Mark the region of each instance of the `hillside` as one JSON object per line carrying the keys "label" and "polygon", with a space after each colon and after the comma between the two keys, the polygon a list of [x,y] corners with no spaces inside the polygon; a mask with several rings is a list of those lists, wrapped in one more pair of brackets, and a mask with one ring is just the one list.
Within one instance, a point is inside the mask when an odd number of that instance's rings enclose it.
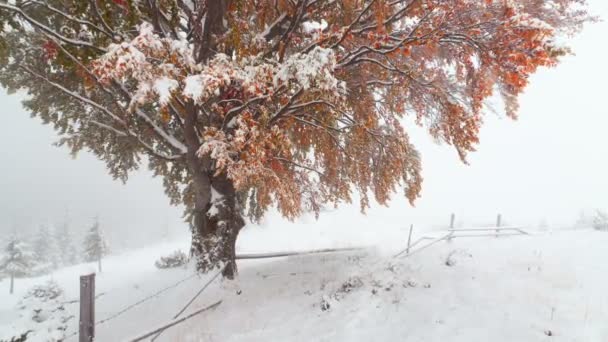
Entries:
{"label": "hillside", "polygon": [[[361,250],[258,260],[241,260],[239,280],[231,282],[215,280],[185,312],[187,314],[221,300],[221,305],[164,332],[157,341],[370,341],[554,341],[607,342],[608,285],[608,235],[590,230],[536,232],[530,236],[465,238],[439,242],[408,257],[392,258],[406,244],[407,230],[394,228],[374,240],[363,228],[354,230],[353,238],[342,246],[360,245],[367,240],[370,244]],[[191,269],[156,270],[153,259],[188,244],[185,238],[106,259],[103,273],[97,275],[97,319],[102,320],[130,305],[166,287],[175,286],[110,320],[97,325],[97,341],[123,341],[149,331],[169,321],[213,275],[193,276]],[[49,277],[17,280],[17,295],[8,297],[6,280],[0,282],[0,338],[15,328],[17,301],[29,287],[46,281]],[[78,298],[77,275],[90,271],[93,265],[80,265],[55,272],[51,278],[63,288],[65,300]],[[281,238],[291,241],[290,250],[336,246],[331,237],[342,233],[341,228],[324,232],[327,241],[313,245],[297,238],[306,234],[305,225],[287,228]],[[240,252],[279,251],[282,245],[269,242],[256,246],[252,241],[266,241],[259,238],[263,233],[254,229],[245,233]],[[76,328],[76,319],[71,319],[66,334],[70,335]],[[77,304],[66,304],[66,310],[77,316]],[[423,235],[440,237],[443,232],[431,232]],[[74,336],[65,341],[77,341]]]}

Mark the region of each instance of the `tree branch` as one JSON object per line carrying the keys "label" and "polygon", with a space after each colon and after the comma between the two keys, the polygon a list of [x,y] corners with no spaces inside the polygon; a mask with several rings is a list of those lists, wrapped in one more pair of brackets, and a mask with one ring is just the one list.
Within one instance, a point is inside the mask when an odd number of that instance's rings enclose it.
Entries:
{"label": "tree branch", "polygon": [[14,6],[8,4],[0,3],[0,9],[5,9],[19,15],[29,23],[33,26],[53,36],[63,42],[69,44],[77,46],[90,48],[102,53],[106,52],[106,50],[90,43],[85,41],[74,39],[69,38],[62,35],[49,28],[49,27],[39,22],[30,16],[24,11],[21,8]]}

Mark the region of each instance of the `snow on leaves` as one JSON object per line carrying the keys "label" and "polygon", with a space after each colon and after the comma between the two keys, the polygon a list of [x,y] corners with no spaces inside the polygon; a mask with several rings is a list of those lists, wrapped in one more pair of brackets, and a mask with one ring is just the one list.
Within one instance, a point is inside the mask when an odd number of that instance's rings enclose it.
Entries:
{"label": "snow on leaves", "polygon": [[336,60],[333,50],[322,48],[317,46],[311,52],[303,54],[297,53],[291,56],[283,63],[279,65],[278,70],[274,78],[275,87],[288,82],[293,79],[304,89],[309,90],[315,83],[317,88],[324,91],[337,92],[340,90],[344,90],[345,86],[335,78],[334,71]]}
{"label": "snow on leaves", "polygon": [[218,95],[231,85],[238,85],[243,91],[244,99],[267,94],[272,94],[275,89],[293,82],[299,85],[305,90],[316,89],[338,95],[344,91],[344,85],[335,78],[333,72],[336,62],[333,50],[317,47],[308,53],[299,53],[291,56],[283,63],[275,61],[262,61],[258,58],[244,58],[238,61],[224,54],[220,53],[204,65],[194,64],[192,48],[186,41],[160,37],[154,33],[151,25],[145,23],[141,25],[139,35],[130,42],[111,45],[105,55],[94,63],[94,71],[102,81],[108,82],[114,79],[124,81],[135,80],[140,85],[131,103],[131,107],[158,100],[162,106],[167,104],[173,93],[180,98],[192,99],[199,104],[206,101]]}
{"label": "snow on leaves", "polygon": [[[222,118],[220,127],[212,125],[203,129],[202,143],[198,151],[199,157],[209,156],[214,162],[215,176],[225,171],[238,189],[264,184],[274,184],[269,188],[277,192],[277,197],[284,199],[285,212],[294,217],[299,211],[300,202],[297,198],[303,192],[300,187],[288,184],[293,175],[284,180],[286,168],[282,165],[290,162],[290,140],[284,127],[270,122],[283,114],[281,110],[293,97],[303,93],[321,100],[341,102],[346,94],[345,84],[335,77],[336,58],[334,50],[315,46],[310,52],[293,54],[283,61],[253,56],[238,59],[219,52],[206,63],[198,64],[192,61],[193,49],[184,41],[158,37],[150,25],[142,24],[138,35],[130,42],[111,45],[106,54],[94,62],[94,72],[104,82],[118,80],[123,83],[136,82],[137,89],[129,107],[133,110],[149,104],[157,104],[162,111],[168,106],[192,100],[195,105],[212,104],[207,115]],[[255,105],[255,111],[248,110],[247,104]]]}

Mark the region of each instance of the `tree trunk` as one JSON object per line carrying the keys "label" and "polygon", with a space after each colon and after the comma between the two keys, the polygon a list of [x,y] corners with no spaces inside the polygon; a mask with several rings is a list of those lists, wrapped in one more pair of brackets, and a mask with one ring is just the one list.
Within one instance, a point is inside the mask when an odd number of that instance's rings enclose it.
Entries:
{"label": "tree trunk", "polygon": [[224,266],[223,276],[229,279],[233,279],[237,272],[236,257],[236,241],[239,233],[245,224],[232,182],[224,176],[211,177],[211,190],[212,194],[208,205],[205,211],[195,211],[194,221],[197,225],[193,226],[193,236],[192,251],[197,257],[197,269],[204,272]]}
{"label": "tree trunk", "polygon": [[98,262],[98,268],[100,274],[102,271],[102,270],[101,255],[100,257],[99,255]]}
{"label": "tree trunk", "polygon": [[194,198],[191,223],[192,237],[191,255],[197,258],[197,271],[205,272],[226,265],[223,274],[225,278],[233,279],[236,273],[235,248],[237,236],[244,223],[236,196],[236,192],[231,180],[227,179],[225,175],[213,176],[214,172],[209,156],[198,157],[197,152],[200,147],[200,140],[196,129],[198,118],[198,108],[190,101],[186,106],[187,112],[184,122],[184,137],[187,147],[186,159],[192,180],[191,184]]}
{"label": "tree trunk", "polygon": [[10,277],[10,288],[9,293],[12,294],[13,294],[14,290],[14,273],[11,272]]}
{"label": "tree trunk", "polygon": [[193,56],[198,63],[203,63],[216,54],[217,50],[216,42],[214,37],[226,31],[224,24],[225,15],[230,4],[231,0],[208,0],[206,4],[207,8],[205,19],[201,21],[201,24],[194,27],[194,33],[196,36],[194,47],[195,52]]}
{"label": "tree trunk", "polygon": [[[232,183],[225,175],[216,176],[209,156],[199,158],[197,153],[201,145],[200,136],[201,128],[210,125],[212,120],[208,115],[200,115],[200,108],[192,101],[188,101],[185,106],[186,112],[183,124],[183,133],[187,148],[186,159],[191,177],[194,196],[191,227],[192,231],[192,239],[191,254],[197,258],[197,269],[203,273],[225,265],[223,276],[232,280],[237,272],[235,258],[235,247],[237,236],[244,223],[236,196],[236,192]],[[232,0],[207,0],[205,18],[193,27],[194,41],[194,58],[197,63],[204,64],[216,54],[218,50],[216,38],[226,31],[225,22],[225,16]]]}

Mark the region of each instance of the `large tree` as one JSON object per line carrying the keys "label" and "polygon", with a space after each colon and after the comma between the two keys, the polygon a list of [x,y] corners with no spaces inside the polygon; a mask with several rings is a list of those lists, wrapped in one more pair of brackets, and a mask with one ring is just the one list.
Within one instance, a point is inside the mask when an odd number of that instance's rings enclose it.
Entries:
{"label": "large tree", "polygon": [[575,33],[588,18],[583,0],[124,0],[0,0],[0,83],[11,91],[26,89],[29,95],[23,105],[45,123],[52,123],[61,136],[60,143],[75,152],[86,148],[106,163],[111,175],[123,181],[144,162],[164,181],[165,190],[172,202],[186,204],[193,232],[192,253],[198,256],[198,268],[203,271],[225,263],[224,276],[234,276],[235,241],[247,215],[257,219],[272,205],[290,219],[309,209],[318,212],[321,204],[350,201],[354,191],[360,195],[362,210],[368,206],[371,197],[384,205],[399,187],[412,203],[421,190],[420,160],[400,122],[413,119],[439,140],[454,146],[462,159],[476,146],[486,100],[496,92],[504,99],[507,116],[516,117],[518,97],[538,67],[555,65],[568,50],[555,42],[558,36]]}

